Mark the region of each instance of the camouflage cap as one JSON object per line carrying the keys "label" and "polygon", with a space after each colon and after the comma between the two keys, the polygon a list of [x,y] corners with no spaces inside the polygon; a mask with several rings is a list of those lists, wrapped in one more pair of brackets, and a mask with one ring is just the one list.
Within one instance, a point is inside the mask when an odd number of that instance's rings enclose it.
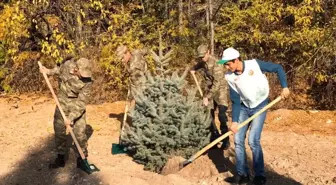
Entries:
{"label": "camouflage cap", "polygon": [[76,68],[77,67],[76,63],[72,60],[66,60],[70,62],[65,62],[66,66],[69,70],[70,73],[73,74],[73,72]]}
{"label": "camouflage cap", "polygon": [[209,50],[207,45],[201,44],[203,45],[198,46],[197,51],[197,57],[204,57],[205,55],[208,51]]}
{"label": "camouflage cap", "polygon": [[63,67],[59,70],[61,70],[60,73],[63,74],[68,74],[66,73],[74,74],[74,71],[77,67],[77,63],[76,65],[75,61],[71,60],[67,60],[63,63]]}
{"label": "camouflage cap", "polygon": [[92,77],[92,73],[91,71],[92,65],[91,61],[87,60],[89,59],[83,58],[81,58],[76,62],[80,73],[82,77],[88,77],[86,78]]}
{"label": "camouflage cap", "polygon": [[116,52],[116,53],[118,60],[121,60],[128,49],[127,46],[123,45],[121,45],[117,47]]}

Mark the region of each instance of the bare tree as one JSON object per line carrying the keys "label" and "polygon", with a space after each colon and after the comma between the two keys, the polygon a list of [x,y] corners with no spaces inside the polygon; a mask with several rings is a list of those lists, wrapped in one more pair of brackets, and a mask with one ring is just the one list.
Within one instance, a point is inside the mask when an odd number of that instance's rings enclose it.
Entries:
{"label": "bare tree", "polygon": [[178,9],[179,7],[179,32],[182,33],[183,29],[183,0],[179,0]]}
{"label": "bare tree", "polygon": [[209,17],[211,17],[210,22],[210,50],[211,54],[214,54],[214,28],[213,13],[213,0],[208,0],[209,13]]}

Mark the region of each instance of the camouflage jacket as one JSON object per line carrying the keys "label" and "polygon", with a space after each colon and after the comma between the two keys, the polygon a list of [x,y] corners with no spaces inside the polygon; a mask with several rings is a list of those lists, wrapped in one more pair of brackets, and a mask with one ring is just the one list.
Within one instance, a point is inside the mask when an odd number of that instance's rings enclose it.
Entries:
{"label": "camouflage jacket", "polygon": [[137,85],[138,79],[147,72],[147,63],[145,60],[144,56],[147,52],[146,48],[141,50],[135,50],[132,52],[132,56],[129,62],[129,65],[127,66],[126,67],[130,77],[130,81],[132,85]]}
{"label": "camouflage jacket", "polygon": [[217,64],[218,59],[215,57],[211,55],[208,61],[206,62],[199,62],[194,66],[193,66],[192,70],[199,71],[200,71],[203,77],[204,81],[203,87],[204,91],[204,96],[205,96],[212,100],[215,100],[218,104],[223,105],[228,105],[228,97],[227,99],[228,91],[228,85],[224,77],[224,70],[223,65],[221,65]]}
{"label": "camouflage jacket", "polygon": [[62,107],[62,108],[66,115],[69,120],[73,121],[80,117],[84,112],[85,114],[86,106],[88,103],[91,96],[92,81],[91,78],[87,78],[81,79],[77,76],[71,74],[71,72],[76,65],[74,61],[68,60],[60,66],[57,66],[48,72],[48,75],[57,75],[59,79],[59,87],[58,98]]}

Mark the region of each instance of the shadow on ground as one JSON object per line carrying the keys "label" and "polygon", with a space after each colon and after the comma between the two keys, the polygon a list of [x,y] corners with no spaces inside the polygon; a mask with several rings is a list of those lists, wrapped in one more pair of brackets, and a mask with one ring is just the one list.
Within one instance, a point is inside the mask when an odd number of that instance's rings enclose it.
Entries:
{"label": "shadow on ground", "polygon": [[[235,155],[234,150],[235,149],[231,148],[228,150],[224,151],[220,149],[213,149],[209,151],[208,152],[208,157],[212,160],[216,167],[219,173],[228,172],[229,170],[231,174],[235,174],[235,164],[230,161],[228,157],[234,157]],[[265,168],[267,179],[267,185],[300,185],[302,184],[298,182],[293,179],[284,176],[277,173],[270,167],[266,164],[265,163]],[[248,162],[250,165],[253,161],[249,158],[248,157]],[[249,166],[250,170],[253,169],[251,168],[253,167]],[[225,156],[224,154],[225,151]],[[251,184],[253,183],[248,183]]]}
{"label": "shadow on ground", "polygon": [[[76,168],[76,157],[74,151],[70,150],[69,158],[64,168],[54,169],[50,170],[48,167],[49,163],[53,162],[55,158],[56,154],[55,152],[54,137],[50,136],[42,142],[34,145],[37,147],[23,152],[27,153],[23,159],[19,161],[12,165],[12,170],[8,173],[0,177],[0,184],[9,185],[74,185],[103,184],[107,184],[97,177],[97,173],[89,175],[79,169]],[[89,125],[87,132],[89,137],[92,133],[92,132]]]}
{"label": "shadow on ground", "polygon": [[[117,119],[121,124],[123,122],[124,114],[125,113],[114,114],[116,113],[110,113],[109,116],[109,118],[112,118]],[[127,120],[129,118],[127,115]]]}
{"label": "shadow on ground", "polygon": [[[119,121],[120,125],[120,130],[123,128],[121,128],[123,125],[124,113],[114,114],[116,113],[110,113],[109,116],[109,118],[116,119]],[[131,125],[132,121],[132,117],[131,117],[128,115],[127,114],[126,123],[129,125]]]}

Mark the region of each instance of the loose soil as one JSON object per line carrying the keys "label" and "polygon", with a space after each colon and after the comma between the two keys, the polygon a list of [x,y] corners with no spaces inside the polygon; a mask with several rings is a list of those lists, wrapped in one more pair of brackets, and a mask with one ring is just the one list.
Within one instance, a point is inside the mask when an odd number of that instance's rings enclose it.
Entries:
{"label": "loose soil", "polygon": [[[53,113],[56,105],[50,96],[21,95],[19,96],[0,96],[0,184],[7,185],[85,185],[154,185],[162,184],[167,185],[225,185],[224,178],[234,173],[234,155],[233,142],[230,149],[226,151],[218,150],[211,150],[178,172],[174,173],[159,174],[143,170],[143,166],[136,163],[126,154],[112,155],[111,151],[112,143],[118,143],[120,122],[123,118],[125,102],[106,103],[98,105],[91,105],[87,106],[88,132],[91,136],[89,140],[89,162],[100,168],[100,172],[88,175],[76,168],[74,152],[70,153],[68,161],[64,169],[48,170],[48,164],[54,160],[55,155],[53,135]],[[305,184],[309,185],[326,184],[335,184],[336,168],[336,111],[300,110],[277,109],[268,113],[261,140],[264,154],[268,184],[280,185]],[[251,152],[247,146],[248,160],[251,166]]]}

